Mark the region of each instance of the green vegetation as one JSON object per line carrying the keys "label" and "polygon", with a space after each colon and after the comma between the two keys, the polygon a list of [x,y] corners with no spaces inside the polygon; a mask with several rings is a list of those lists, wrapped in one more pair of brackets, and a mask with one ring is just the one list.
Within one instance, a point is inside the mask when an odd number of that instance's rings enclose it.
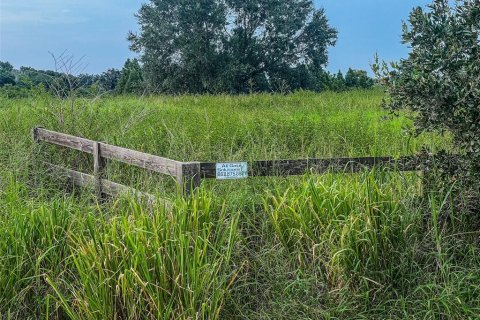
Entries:
{"label": "green vegetation", "polygon": [[81,319],[108,319],[114,316],[129,319],[211,318],[219,313],[225,301],[225,297],[236,276],[231,257],[238,235],[238,214],[227,213],[225,208],[212,204],[210,195],[202,194],[195,201],[177,203],[174,210],[167,212],[162,208],[146,209],[132,201],[116,202],[100,209],[87,202],[58,194],[46,198],[38,197],[28,201],[27,188],[12,180],[2,191],[0,201],[2,210],[0,250],[2,254],[0,262],[0,300],[1,304],[0,315],[19,319],[43,317]]}
{"label": "green vegetation", "polygon": [[166,92],[213,93],[221,92],[238,93],[284,91],[303,89],[316,90],[327,84],[322,81],[326,74],[324,68],[328,60],[328,48],[336,44],[337,31],[331,27],[323,9],[316,9],[312,0],[293,0],[280,2],[275,0],[225,0],[204,0],[200,2],[155,0],[143,4],[138,13],[139,33],[129,33],[131,49],[140,54],[148,84],[156,91]]}
{"label": "green vegetation", "polygon": [[45,93],[34,98],[0,99],[0,318],[99,319],[112,318],[149,319],[384,319],[477,318],[480,311],[480,270],[478,232],[474,218],[453,210],[451,193],[424,189],[417,173],[382,172],[374,171],[353,175],[335,174],[282,178],[256,178],[232,182],[208,182],[191,198],[185,200],[177,196],[173,182],[113,162],[108,165],[107,178],[168,197],[174,201],[173,209],[146,205],[129,198],[113,199],[105,203],[97,203],[92,194],[48,177],[38,160],[46,160],[91,172],[91,157],[66,150],[32,143],[29,130],[36,125],[180,160],[233,160],[413,154],[427,145],[430,150],[449,148],[449,136],[425,135],[415,138],[410,136],[411,122],[404,117],[389,119],[379,105],[383,95],[378,91],[353,91],[339,94],[300,92],[288,95],[196,96],[106,97],[94,100],[58,100]]}
{"label": "green vegetation", "polygon": [[[371,88],[374,84],[365,71],[348,69],[346,76],[324,72],[328,47],[334,45],[338,33],[330,27],[324,11],[315,9],[311,0],[273,1],[244,0],[156,1],[143,5],[138,14],[140,33],[128,36],[134,50],[142,54],[141,60],[127,60],[122,71],[111,69],[100,75],[77,75],[82,62],[64,53],[54,59],[56,71],[41,71],[0,62],[0,319],[480,319],[480,238],[478,212],[479,114],[478,110],[479,12],[477,0],[434,0],[428,11],[416,8],[404,28],[404,41],[412,45],[412,54],[388,70],[387,64],[373,66],[388,94],[386,98],[380,90],[338,92],[353,88]],[[252,178],[239,181],[207,181],[187,198],[182,197],[174,180],[111,161],[107,167],[106,178],[170,199],[173,205],[145,203],[129,196],[99,201],[93,194],[47,172],[44,160],[91,174],[92,156],[31,141],[30,130],[38,126],[183,161],[222,161],[325,157],[407,155],[426,152],[458,154],[455,165],[439,155],[426,172],[386,172],[376,168],[356,174],[327,174],[316,176]],[[228,93],[293,92],[288,94],[149,96],[153,92]],[[382,99],[395,116],[380,107]]]}
{"label": "green vegetation", "polygon": [[142,71],[141,67],[137,59],[127,59],[123,68],[121,72],[120,80],[119,78],[117,87],[113,88],[122,94],[141,94],[145,92],[145,83],[143,78]]}
{"label": "green vegetation", "polygon": [[473,206],[478,207],[480,199],[480,89],[480,15],[479,2],[475,0],[463,0],[452,3],[447,0],[436,0],[425,10],[419,7],[412,11],[408,24],[404,24],[403,41],[412,47],[412,51],[407,59],[393,65],[392,71],[385,64],[381,65],[377,64],[374,68],[384,84],[389,98],[385,103],[392,111],[407,110],[416,113],[415,126],[418,132],[447,131],[451,133],[456,146],[461,150],[463,156],[453,166],[451,159],[447,158],[441,162],[448,184],[453,180],[463,180],[462,191],[473,193]]}
{"label": "green vegetation", "polygon": [[[165,89],[151,83],[145,79],[146,75],[145,67],[139,63],[137,59],[127,59],[122,70],[110,69],[100,74],[73,74],[79,69],[59,68],[55,71],[49,70],[39,70],[29,67],[21,67],[17,70],[8,62],[0,62],[0,96],[7,98],[25,98],[34,96],[39,92],[45,91],[57,96],[64,95],[73,90],[77,96],[86,97],[92,97],[101,95],[134,94],[138,96],[150,93],[155,93],[163,90],[172,93],[187,92],[187,88]],[[251,82],[242,85],[244,91],[249,93],[265,91],[270,92],[280,92],[285,93],[294,91],[300,88],[305,88],[316,92],[331,91],[339,92],[358,89],[371,89],[374,85],[374,80],[368,76],[366,71],[349,69],[344,77],[342,71],[335,74],[323,70],[310,77],[306,74],[307,70],[298,67],[289,82],[279,80],[275,85],[269,88],[258,88]],[[62,61],[74,61],[82,66],[81,61],[75,61],[73,56],[64,54],[55,59]],[[212,93],[223,93],[225,89],[218,87],[208,91]]]}
{"label": "green vegetation", "polygon": [[[389,119],[387,113],[379,107],[382,97],[381,91],[348,91],[341,94],[327,92],[319,95],[311,92],[299,92],[285,96],[265,94],[238,96],[154,96],[139,98],[134,96],[108,97],[97,100],[77,100],[75,108],[71,108],[69,100],[56,100],[47,95],[33,99],[13,100],[1,100],[4,133],[9,140],[17,138],[22,128],[26,134],[35,124],[51,129],[148,152],[179,160],[219,161],[224,160],[298,158],[313,157],[405,155],[417,152],[425,144],[433,148],[445,148],[447,144],[443,139],[433,135],[414,138],[410,137],[411,121],[404,119]],[[30,138],[26,135],[21,140]]]}

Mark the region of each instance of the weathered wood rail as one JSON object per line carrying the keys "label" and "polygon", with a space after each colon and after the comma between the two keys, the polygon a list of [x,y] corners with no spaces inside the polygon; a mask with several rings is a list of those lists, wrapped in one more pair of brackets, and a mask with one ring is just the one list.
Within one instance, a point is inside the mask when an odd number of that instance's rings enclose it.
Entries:
{"label": "weathered wood rail", "polygon": [[[422,162],[420,158],[415,156],[405,156],[397,159],[393,157],[374,157],[352,158],[316,159],[280,160],[254,161],[249,164],[249,168],[248,175],[252,177],[281,176],[303,175],[307,173],[318,174],[329,172],[354,173],[367,169],[371,169],[376,166],[387,170],[410,171],[420,171]],[[216,169],[217,163],[211,162],[200,162],[200,176],[204,179],[216,179]]]}
{"label": "weathered wood rail", "polygon": [[169,202],[163,199],[159,199],[156,197],[147,193],[104,179],[98,181],[95,176],[72,170],[59,166],[48,163],[45,164],[49,170],[57,174],[70,178],[74,184],[83,187],[94,186],[98,197],[102,197],[102,194],[106,194],[115,197],[128,194],[145,201],[150,204],[156,203],[162,201],[165,205],[170,206]]}
{"label": "weathered wood rail", "polygon": [[[51,164],[47,164],[50,169],[64,174],[72,180],[78,186],[94,186],[98,197],[107,194],[114,196],[126,193],[131,193],[144,197],[151,201],[153,197],[132,188],[104,179],[103,175],[107,159],[118,161],[154,172],[174,177],[185,195],[199,187],[203,179],[210,179],[225,180],[252,177],[281,176],[302,175],[307,173],[318,174],[327,172],[348,173],[353,173],[377,167],[383,170],[414,171],[423,171],[423,162],[421,158],[416,156],[408,156],[399,158],[387,157],[374,157],[352,158],[280,160],[272,160],[234,163],[200,162],[182,162],[108,144],[45,129],[38,127],[32,130],[33,139],[37,142],[44,142],[84,152],[93,155],[94,161],[93,175],[90,175]],[[219,174],[219,166],[233,164],[237,171],[231,171],[224,175]]]}

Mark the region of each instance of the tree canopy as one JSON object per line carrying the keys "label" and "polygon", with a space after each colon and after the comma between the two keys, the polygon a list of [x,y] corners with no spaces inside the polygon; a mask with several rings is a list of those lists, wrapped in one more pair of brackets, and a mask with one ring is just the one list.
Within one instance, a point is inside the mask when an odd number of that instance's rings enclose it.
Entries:
{"label": "tree canopy", "polygon": [[393,64],[392,70],[384,63],[375,65],[374,69],[387,89],[389,96],[385,104],[394,112],[404,109],[413,110],[415,124],[419,132],[430,131],[448,131],[453,135],[454,143],[460,153],[465,155],[464,169],[468,176],[477,176],[473,179],[478,182],[480,171],[480,4],[478,0],[469,0],[457,1],[452,4],[447,0],[435,0],[427,9],[417,8],[411,12],[408,24],[404,24],[403,41],[411,47],[409,57]]}
{"label": "tree canopy", "polygon": [[13,72],[14,69],[12,65],[8,62],[1,62],[0,60],[0,87],[6,85],[11,84],[15,84],[15,76]]}
{"label": "tree canopy", "polygon": [[145,92],[144,81],[141,67],[137,59],[127,59],[121,72],[121,75],[116,88],[118,92],[123,94],[127,93],[141,94]]}
{"label": "tree canopy", "polygon": [[346,87],[353,88],[360,88],[364,89],[371,88],[374,84],[374,80],[368,76],[367,72],[363,70],[356,70],[349,68],[345,76],[345,83]]}
{"label": "tree canopy", "polygon": [[239,93],[253,91],[278,91],[282,88],[293,89],[314,89],[321,77],[321,73],[328,60],[328,47],[336,44],[337,31],[331,27],[323,9],[315,9],[312,0],[293,0],[289,1],[269,0],[201,0],[193,2],[188,0],[152,0],[148,3],[143,5],[136,16],[140,26],[140,33],[129,33],[131,49],[140,53],[147,81],[153,89],[168,92],[226,92]]}

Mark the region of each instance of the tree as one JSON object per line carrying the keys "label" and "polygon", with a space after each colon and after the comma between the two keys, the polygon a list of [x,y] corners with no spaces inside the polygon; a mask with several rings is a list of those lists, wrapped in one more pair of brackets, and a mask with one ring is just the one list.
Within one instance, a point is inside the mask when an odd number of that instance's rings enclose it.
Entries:
{"label": "tree", "polygon": [[221,55],[220,50],[223,40],[223,31],[226,25],[226,9],[222,2],[217,0],[201,0],[197,1],[183,0],[156,0],[143,5],[136,16],[140,25],[140,35],[130,33],[128,38],[131,42],[131,49],[142,54],[142,59],[148,81],[154,89],[170,92],[184,91],[199,92],[205,92],[214,86],[214,79],[218,78],[218,73],[221,69]]}
{"label": "tree", "polygon": [[99,80],[99,76],[98,75],[86,74],[81,74],[77,76],[76,76],[78,84],[78,87],[85,88],[87,88],[95,84]]}
{"label": "tree", "polygon": [[333,77],[328,71],[321,69],[315,72],[311,72],[309,73],[310,77],[310,85],[309,89],[313,91],[320,92],[333,89],[332,88]]}
{"label": "tree", "polygon": [[145,91],[145,85],[141,67],[137,59],[127,59],[122,70],[122,74],[118,82],[117,89],[119,93],[133,93],[140,94]]}
{"label": "tree", "polygon": [[338,92],[346,90],[345,79],[340,69],[336,75],[332,75],[330,76],[330,80],[329,89]]}
{"label": "tree", "polygon": [[[245,92],[245,86],[250,82],[254,82],[259,90],[272,90],[281,83],[285,83],[291,87],[295,88],[295,75],[300,71],[308,70],[308,78],[311,72],[320,69],[328,62],[327,47],[335,44],[337,36],[337,31],[330,27],[323,8],[316,11],[311,0],[302,0],[280,1],[274,0],[230,0],[226,2],[231,8],[233,23],[226,47],[229,63],[226,71],[229,78],[233,80],[231,86],[235,92]],[[259,85],[267,83],[268,87],[263,87]]]}
{"label": "tree", "polygon": [[27,67],[21,66],[20,71],[21,79],[25,79],[22,82],[27,86],[35,87],[39,85],[43,85],[47,90],[51,90],[51,85],[56,79],[61,78],[61,74],[57,72],[49,70],[45,71],[41,70],[37,70],[31,67]]}
{"label": "tree", "polygon": [[111,68],[104,72],[98,77],[98,81],[103,90],[108,91],[114,91],[116,88],[118,84],[122,74],[121,71],[114,68]]}
{"label": "tree", "polygon": [[372,88],[374,84],[374,80],[368,76],[367,72],[364,70],[355,70],[351,68],[349,68],[345,76],[345,84],[347,88],[351,88],[368,89]]}
{"label": "tree", "polygon": [[151,0],[149,4],[144,4],[137,15],[141,31],[137,34],[130,33],[131,49],[141,54],[146,76],[151,86],[163,91],[209,92],[220,91],[238,92],[267,91],[283,85],[293,88],[308,85],[309,81],[299,83],[298,74],[309,77],[324,67],[328,60],[327,49],[335,44],[337,36],[336,30],[330,27],[323,9],[315,10],[312,0],[292,0],[288,1],[268,0],[203,0],[199,1],[179,0]]}
{"label": "tree", "polygon": [[13,66],[8,62],[4,62],[0,61],[0,87],[10,84],[11,85],[15,85],[16,81],[15,80],[15,76],[13,72],[14,70]]}
{"label": "tree", "polygon": [[408,58],[392,64],[392,70],[384,63],[376,63],[373,67],[381,82],[387,89],[388,97],[384,104],[394,112],[406,109],[413,111],[415,124],[419,133],[427,131],[449,131],[453,137],[454,144],[460,153],[465,155],[463,165],[465,176],[473,177],[472,181],[478,181],[480,169],[480,6],[478,0],[463,0],[450,5],[448,0],[436,0],[425,9],[418,7],[410,14],[409,23],[403,26],[403,42],[412,47]]}

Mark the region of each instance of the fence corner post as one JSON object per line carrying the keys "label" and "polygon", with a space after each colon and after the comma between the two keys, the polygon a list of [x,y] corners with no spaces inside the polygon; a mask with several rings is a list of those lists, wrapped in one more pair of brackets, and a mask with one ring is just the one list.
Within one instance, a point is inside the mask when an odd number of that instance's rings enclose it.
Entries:
{"label": "fence corner post", "polygon": [[93,145],[94,170],[95,186],[95,193],[96,195],[99,200],[103,199],[102,182],[102,180],[104,172],[105,165],[105,161],[101,154],[101,144],[98,142],[94,142]]}
{"label": "fence corner post", "polygon": [[38,143],[39,142],[38,131],[41,127],[35,126],[37,127],[32,128],[31,133],[32,138],[35,143]]}
{"label": "fence corner post", "polygon": [[177,181],[179,185],[181,191],[184,197],[188,197],[193,191],[199,187],[201,183],[201,179],[200,164],[199,162],[183,162],[179,164],[177,171]]}

